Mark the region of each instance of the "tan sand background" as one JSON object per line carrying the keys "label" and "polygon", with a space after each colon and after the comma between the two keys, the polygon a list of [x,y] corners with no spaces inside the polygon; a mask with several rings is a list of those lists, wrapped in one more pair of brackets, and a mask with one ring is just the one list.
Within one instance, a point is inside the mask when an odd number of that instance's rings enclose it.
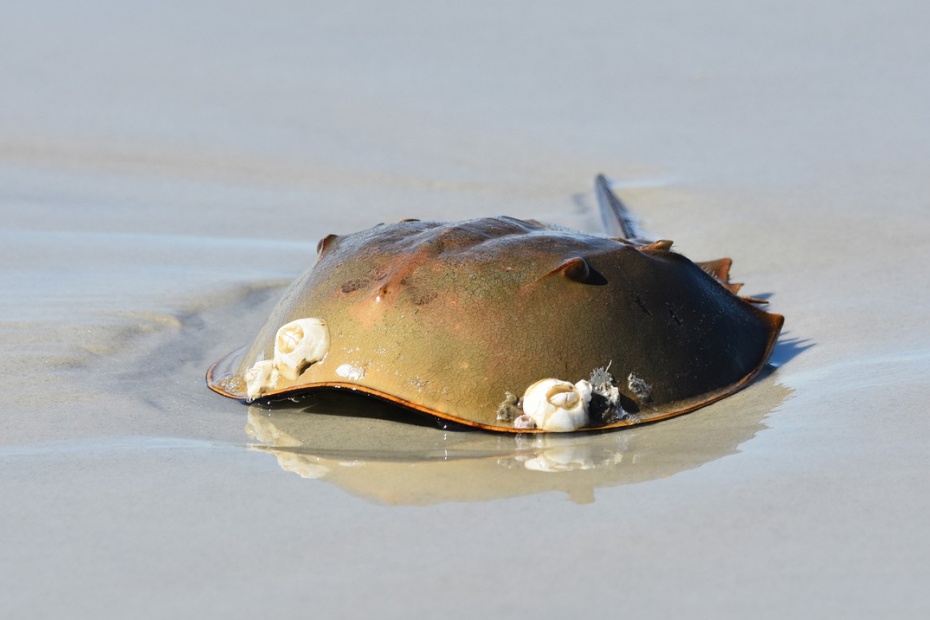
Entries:
{"label": "tan sand background", "polygon": [[[583,617],[923,618],[930,614],[930,483],[928,445],[930,198],[930,10],[925,2],[404,2],[8,2],[0,5],[0,463],[0,618],[322,617]],[[742,393],[690,416],[627,432],[529,441],[392,421],[382,407],[324,396],[269,411],[220,398],[204,388],[203,373],[212,361],[249,340],[283,286],[311,263],[318,238],[405,217],[456,219],[502,214],[539,218],[593,232],[599,226],[590,179],[603,170],[647,227],[693,258],[734,257],[734,276],[788,319],[770,371]]]}

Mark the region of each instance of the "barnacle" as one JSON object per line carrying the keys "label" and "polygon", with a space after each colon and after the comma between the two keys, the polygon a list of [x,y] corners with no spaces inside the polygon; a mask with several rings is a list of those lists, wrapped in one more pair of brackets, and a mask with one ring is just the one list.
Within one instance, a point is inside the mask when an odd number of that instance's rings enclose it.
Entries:
{"label": "barnacle", "polygon": [[278,370],[274,367],[274,363],[269,360],[261,360],[257,362],[246,372],[244,377],[247,390],[247,399],[253,400],[269,389],[273,389],[277,383],[279,376]]}
{"label": "barnacle", "polygon": [[292,321],[282,326],[276,333],[274,349],[274,368],[285,378],[294,381],[299,377],[309,365],[322,359],[329,350],[330,342],[328,328],[323,320],[316,318],[305,318]]}

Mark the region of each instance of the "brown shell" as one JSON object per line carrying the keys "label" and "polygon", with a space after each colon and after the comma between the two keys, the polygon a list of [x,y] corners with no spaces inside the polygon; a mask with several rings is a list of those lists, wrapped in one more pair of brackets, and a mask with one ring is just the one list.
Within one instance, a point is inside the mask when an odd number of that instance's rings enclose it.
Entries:
{"label": "brown shell", "polygon": [[[292,320],[314,316],[327,321],[331,342],[327,357],[308,367],[296,381],[282,380],[262,398],[330,387],[358,390],[451,421],[491,430],[517,432],[511,422],[498,420],[497,412],[507,393],[519,395],[536,380],[551,377],[575,382],[606,366],[616,379],[624,410],[634,415],[583,429],[613,428],[675,416],[716,401],[746,385],[759,372],[772,351],[784,317],[765,312],[735,295],[736,285],[728,284],[729,258],[699,265],[669,249],[670,241],[640,244],[555,228],[536,222],[503,217],[452,223],[404,221],[343,236],[330,235],[319,243],[319,261],[290,286],[251,345],[219,361],[208,373],[209,387],[226,396],[245,399],[244,373],[259,359],[272,359],[276,330]],[[365,371],[358,380],[349,380],[335,371],[344,364]],[[636,390],[631,376],[650,386],[650,391]]]}

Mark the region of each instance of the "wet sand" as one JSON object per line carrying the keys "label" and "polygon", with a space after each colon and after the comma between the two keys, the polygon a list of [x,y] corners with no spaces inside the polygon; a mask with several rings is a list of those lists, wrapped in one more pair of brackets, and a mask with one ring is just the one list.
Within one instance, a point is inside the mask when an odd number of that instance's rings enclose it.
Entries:
{"label": "wet sand", "polygon": [[[617,7],[612,3],[517,3],[442,10],[433,4],[249,7],[207,2],[39,7],[14,1],[0,11],[0,333],[0,387],[7,396],[0,424],[0,617],[319,617],[510,616],[605,613],[641,617],[926,617],[930,568],[927,383],[930,366],[927,271],[930,242],[930,124],[928,9],[914,1],[872,6],[715,3]],[[682,418],[616,433],[529,439],[441,429],[419,417],[401,420],[379,403],[326,394],[274,409],[239,404],[207,391],[202,375],[213,361],[249,340],[286,284],[312,262],[318,238],[403,218],[454,219],[506,214],[597,232],[598,218],[591,180],[604,171],[645,227],[694,259],[734,258],[733,276],[787,319],[770,370],[739,394]]]}

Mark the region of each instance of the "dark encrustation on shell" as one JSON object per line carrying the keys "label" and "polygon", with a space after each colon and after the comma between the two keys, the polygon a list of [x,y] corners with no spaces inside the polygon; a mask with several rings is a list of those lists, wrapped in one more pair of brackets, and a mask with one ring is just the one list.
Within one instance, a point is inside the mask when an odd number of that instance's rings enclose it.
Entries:
{"label": "dark encrustation on shell", "polygon": [[208,373],[208,385],[220,394],[249,401],[324,388],[349,388],[445,419],[485,429],[514,432],[597,430],[659,420],[691,411],[722,398],[745,386],[765,365],[781,329],[784,317],[758,309],[759,300],[737,297],[738,285],[729,282],[730,259],[696,263],[673,251],[669,241],[646,241],[636,234],[622,205],[599,175],[596,186],[606,225],[622,235],[609,238],[507,217],[487,218],[454,223],[407,220],[343,236],[329,235],[318,244],[319,261],[290,286],[250,346],[219,361]]}

